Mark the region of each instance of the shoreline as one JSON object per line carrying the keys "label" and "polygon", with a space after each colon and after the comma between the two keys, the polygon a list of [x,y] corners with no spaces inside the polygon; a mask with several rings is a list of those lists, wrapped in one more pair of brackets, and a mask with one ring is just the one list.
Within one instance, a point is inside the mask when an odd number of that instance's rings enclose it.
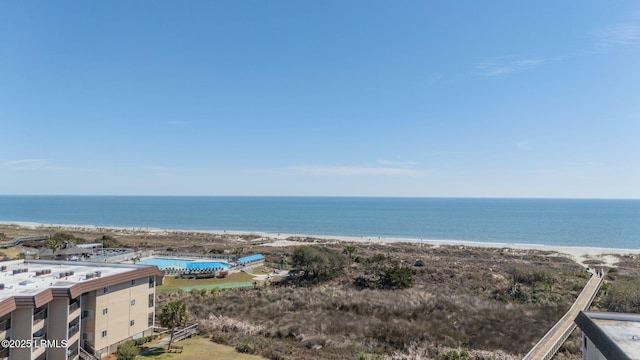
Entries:
{"label": "shoreline", "polygon": [[597,257],[601,258],[607,265],[613,265],[616,260],[612,255],[640,255],[640,249],[611,248],[601,247],[589,247],[536,244],[488,242],[463,240],[435,239],[420,239],[389,237],[324,235],[310,234],[276,233],[253,231],[203,230],[167,229],[153,228],[63,224],[49,224],[30,222],[8,221],[0,221],[0,225],[9,226],[31,230],[58,229],[62,231],[82,231],[92,233],[108,231],[125,233],[127,235],[139,235],[150,234],[164,236],[168,236],[172,234],[190,234],[188,233],[238,236],[247,235],[259,236],[274,241],[270,244],[264,244],[264,246],[293,246],[306,244],[295,240],[298,238],[306,238],[327,241],[336,241],[348,243],[371,244],[379,244],[384,245],[389,243],[422,244],[432,246],[458,246],[521,250],[549,251],[567,255],[584,265],[584,261]]}

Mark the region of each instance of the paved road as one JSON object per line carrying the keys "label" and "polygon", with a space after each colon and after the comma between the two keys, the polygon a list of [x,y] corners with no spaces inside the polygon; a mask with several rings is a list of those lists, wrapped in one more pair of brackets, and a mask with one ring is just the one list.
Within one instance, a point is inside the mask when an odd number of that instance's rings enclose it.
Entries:
{"label": "paved road", "polygon": [[580,311],[584,311],[588,308],[599,289],[603,279],[598,274],[593,274],[585,287],[569,310],[547,333],[534,347],[525,357],[524,360],[548,360],[554,355],[576,326],[574,321]]}

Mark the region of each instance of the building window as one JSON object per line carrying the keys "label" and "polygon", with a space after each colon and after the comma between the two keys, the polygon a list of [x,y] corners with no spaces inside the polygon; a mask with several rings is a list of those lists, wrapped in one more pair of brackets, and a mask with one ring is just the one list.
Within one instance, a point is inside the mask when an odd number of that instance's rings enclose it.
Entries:
{"label": "building window", "polygon": [[131,306],[134,306],[136,302],[135,298],[134,300],[133,298],[131,301]]}
{"label": "building window", "polygon": [[154,313],[149,313],[148,316],[148,327],[152,327],[154,324]]}
{"label": "building window", "polygon": [[108,313],[108,308],[104,308],[102,311],[103,316],[104,315],[107,315]]}
{"label": "building window", "polygon": [[102,333],[102,337],[106,337],[107,335],[107,330],[103,330]]}
{"label": "building window", "polygon": [[135,286],[136,282],[135,278],[134,280],[131,280],[131,286]]}
{"label": "building window", "polygon": [[103,290],[103,294],[105,294],[109,292],[109,288],[108,287],[104,287]]}
{"label": "building window", "polygon": [[130,326],[134,326],[135,322],[135,320],[130,320]]}

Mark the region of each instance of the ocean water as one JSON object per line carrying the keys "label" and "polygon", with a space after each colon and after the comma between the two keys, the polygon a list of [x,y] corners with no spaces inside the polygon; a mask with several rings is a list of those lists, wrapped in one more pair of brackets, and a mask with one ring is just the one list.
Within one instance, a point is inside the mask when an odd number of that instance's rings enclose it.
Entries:
{"label": "ocean water", "polygon": [[398,238],[513,243],[639,249],[640,245],[640,200],[500,199],[430,198],[282,197],[178,197],[130,196],[0,196],[0,222],[31,222],[47,224],[64,224],[169,229],[234,231],[349,236],[372,238]]}

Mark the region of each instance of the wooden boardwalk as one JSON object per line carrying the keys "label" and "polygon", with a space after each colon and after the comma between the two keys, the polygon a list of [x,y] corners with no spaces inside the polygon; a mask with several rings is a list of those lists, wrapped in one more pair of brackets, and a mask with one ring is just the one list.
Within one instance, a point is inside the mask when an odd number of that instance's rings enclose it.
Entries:
{"label": "wooden boardwalk", "polygon": [[0,242],[0,248],[7,248],[16,246],[23,242],[28,241],[43,241],[48,239],[48,236],[31,236],[29,237],[21,237],[10,240],[4,242]]}
{"label": "wooden boardwalk", "polygon": [[552,358],[569,336],[576,326],[574,321],[580,311],[587,310],[597,293],[605,277],[598,274],[592,274],[592,276],[574,303],[569,310],[545,335],[531,350],[524,358],[524,360],[548,360]]}

